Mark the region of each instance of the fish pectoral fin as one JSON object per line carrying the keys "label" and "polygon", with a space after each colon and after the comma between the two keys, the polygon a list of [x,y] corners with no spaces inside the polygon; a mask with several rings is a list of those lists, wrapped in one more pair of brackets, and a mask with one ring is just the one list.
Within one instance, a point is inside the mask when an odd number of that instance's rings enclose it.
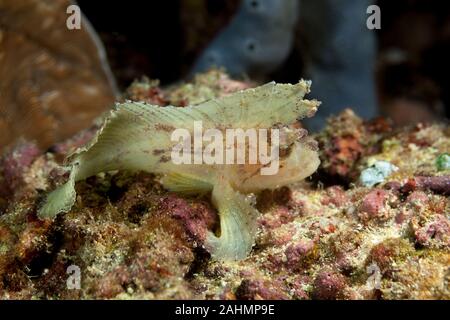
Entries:
{"label": "fish pectoral fin", "polygon": [[220,236],[218,237],[211,232],[207,235],[206,244],[207,250],[211,253],[212,257],[218,260],[240,260],[246,258],[250,252],[254,244],[257,228],[256,218],[260,214],[252,205],[246,196],[236,191],[227,183],[223,185],[215,185],[212,194],[212,201],[218,210],[220,218]]}
{"label": "fish pectoral fin", "polygon": [[209,183],[193,175],[177,173],[173,172],[165,175],[161,180],[162,183],[165,188],[171,191],[189,195],[209,192],[213,186]]}

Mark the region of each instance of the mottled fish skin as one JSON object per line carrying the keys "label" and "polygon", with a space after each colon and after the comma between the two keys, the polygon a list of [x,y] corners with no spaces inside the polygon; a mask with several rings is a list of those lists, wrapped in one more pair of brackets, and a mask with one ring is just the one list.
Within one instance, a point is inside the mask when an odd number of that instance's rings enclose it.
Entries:
{"label": "mottled fish skin", "polygon": [[[221,224],[220,237],[209,232],[205,245],[215,259],[226,260],[235,260],[244,259],[251,250],[256,232],[256,219],[258,212],[247,199],[246,194],[274,188],[299,181],[312,174],[318,168],[319,160],[314,141],[308,137],[297,135],[289,125],[294,123],[298,118],[309,117],[316,112],[319,102],[302,99],[309,92],[310,82],[302,80],[295,85],[270,83],[256,88],[243,90],[228,96],[210,100],[198,105],[181,108],[171,106],[162,107],[136,102],[128,102],[116,105],[94,139],[87,145],[77,151],[67,159],[70,175],[68,182],[50,193],[38,213],[40,218],[54,218],[58,213],[69,211],[75,202],[75,182],[101,172],[116,170],[140,170],[160,174],[163,186],[172,191],[187,194],[203,193],[211,191],[213,203],[218,210]],[[260,175],[262,164],[175,164],[171,159],[171,150],[179,141],[171,141],[171,133],[178,128],[186,129],[193,135],[195,121],[201,121],[204,129],[262,129],[281,128],[286,137],[280,147],[286,152],[280,156],[279,171],[274,175]]]}

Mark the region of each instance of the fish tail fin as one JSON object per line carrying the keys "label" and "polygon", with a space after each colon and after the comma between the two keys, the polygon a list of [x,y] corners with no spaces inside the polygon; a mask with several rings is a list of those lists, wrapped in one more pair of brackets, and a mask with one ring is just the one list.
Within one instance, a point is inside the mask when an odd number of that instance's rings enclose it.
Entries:
{"label": "fish tail fin", "polygon": [[43,206],[39,209],[37,214],[40,219],[51,219],[55,218],[58,213],[64,212],[68,212],[74,204],[76,199],[75,182],[77,171],[75,166],[73,166],[70,174],[69,179],[66,183],[60,186],[49,194],[48,194]]}

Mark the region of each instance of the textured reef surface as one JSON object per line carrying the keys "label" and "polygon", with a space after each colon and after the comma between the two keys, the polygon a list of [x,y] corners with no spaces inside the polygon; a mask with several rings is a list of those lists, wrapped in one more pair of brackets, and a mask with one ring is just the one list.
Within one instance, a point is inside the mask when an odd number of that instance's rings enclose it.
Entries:
{"label": "textured reef surface", "polygon": [[[449,167],[450,127],[442,124],[419,125],[403,128],[392,128],[387,120],[363,121],[349,109],[328,120],[328,127],[314,136],[319,143],[321,164],[317,172],[304,181],[275,190],[265,190],[255,195],[254,204],[260,212],[255,247],[245,260],[228,262],[214,261],[204,247],[207,233],[218,227],[219,217],[207,194],[193,197],[167,191],[151,173],[110,172],[91,177],[76,184],[77,198],[71,210],[51,220],[39,220],[37,213],[48,192],[67,180],[69,174],[59,167],[62,159],[92,138],[99,127],[100,121],[68,140],[55,145],[45,152],[32,142],[23,141],[5,152],[0,159],[0,299],[314,299],[450,299],[450,171]],[[148,102],[154,104],[183,106],[222,96],[255,85],[234,81],[217,70],[197,76],[192,82],[166,88],[159,87],[158,82],[144,79],[130,86],[123,99]],[[69,265],[80,269],[80,290],[67,287]]]}

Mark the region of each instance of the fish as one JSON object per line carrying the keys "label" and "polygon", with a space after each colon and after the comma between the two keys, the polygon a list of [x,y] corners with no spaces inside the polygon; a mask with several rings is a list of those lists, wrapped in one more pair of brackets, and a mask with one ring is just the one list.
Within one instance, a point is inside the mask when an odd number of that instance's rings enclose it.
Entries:
{"label": "fish", "polygon": [[[198,194],[211,194],[211,202],[218,211],[220,223],[220,231],[208,231],[204,246],[215,260],[243,260],[250,254],[256,238],[258,212],[251,200],[251,195],[265,189],[273,189],[300,181],[314,173],[320,164],[317,145],[304,129],[297,129],[294,125],[298,119],[313,116],[320,105],[320,101],[304,99],[305,95],[310,92],[311,81],[300,80],[297,84],[280,84],[271,82],[258,87],[242,90],[226,96],[212,99],[198,104],[185,107],[167,106],[163,107],[140,102],[126,102],[116,104],[95,136],[87,145],[78,149],[66,159],[65,166],[70,172],[67,182],[49,193],[38,212],[38,217],[42,219],[54,219],[57,214],[70,211],[76,199],[75,182],[103,172],[121,170],[150,172],[158,175],[160,182],[167,190],[187,195]],[[191,159],[197,154],[204,152],[205,148],[192,148],[191,141],[199,122],[204,130],[224,134],[228,129],[254,130],[264,130],[281,133],[279,143],[275,144],[272,133],[270,137],[258,136],[278,158],[278,168],[275,174],[262,174],[268,163],[259,160],[253,163],[249,161],[230,163],[219,162],[209,163],[194,161],[190,163],[180,163],[173,160],[174,153],[187,144]],[[180,129],[191,135],[188,139],[174,139],[174,132]],[[250,149],[245,141],[246,156]]]}

